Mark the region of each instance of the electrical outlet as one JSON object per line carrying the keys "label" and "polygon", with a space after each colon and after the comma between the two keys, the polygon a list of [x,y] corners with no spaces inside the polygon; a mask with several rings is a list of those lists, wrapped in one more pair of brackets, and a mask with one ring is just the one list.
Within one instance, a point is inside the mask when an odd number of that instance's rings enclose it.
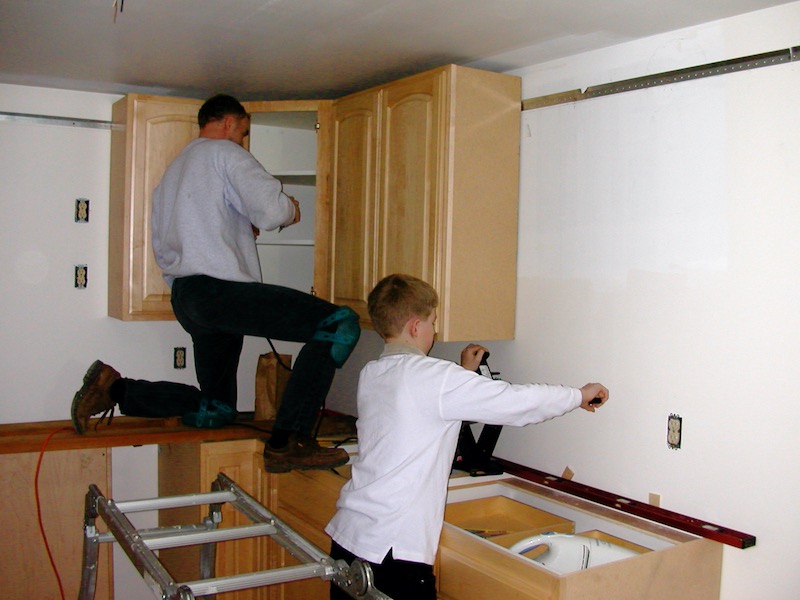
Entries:
{"label": "electrical outlet", "polygon": [[682,417],[676,414],[670,414],[668,418],[667,441],[669,449],[678,449],[681,447],[682,429]]}
{"label": "electrical outlet", "polygon": [[75,200],[75,223],[89,223],[89,216],[90,200],[85,198],[79,198]]}
{"label": "electrical outlet", "polygon": [[173,367],[176,369],[182,369],[186,368],[186,347],[175,347],[173,355]]}
{"label": "electrical outlet", "polygon": [[78,289],[85,289],[88,285],[88,266],[84,264],[79,265],[74,265],[74,287]]}

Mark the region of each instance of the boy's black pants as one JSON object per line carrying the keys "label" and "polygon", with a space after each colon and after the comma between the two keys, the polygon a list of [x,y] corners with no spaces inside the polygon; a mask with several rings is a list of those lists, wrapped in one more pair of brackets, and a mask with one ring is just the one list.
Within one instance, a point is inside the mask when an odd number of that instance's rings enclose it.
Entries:
{"label": "boy's black pants", "polygon": [[[393,559],[391,549],[381,564],[369,563],[373,572],[373,580],[376,588],[394,600],[436,600],[436,588],[432,565]],[[336,560],[344,560],[349,566],[357,557],[342,547],[334,541],[331,548],[331,557]],[[350,596],[331,582],[330,600],[351,600]]]}

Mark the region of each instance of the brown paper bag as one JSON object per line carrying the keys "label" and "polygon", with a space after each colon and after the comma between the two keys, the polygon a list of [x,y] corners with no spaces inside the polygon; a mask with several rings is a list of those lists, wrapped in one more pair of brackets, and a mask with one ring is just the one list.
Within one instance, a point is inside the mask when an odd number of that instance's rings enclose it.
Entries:
{"label": "brown paper bag", "polygon": [[[282,396],[291,372],[279,364],[275,354],[271,352],[260,355],[257,366],[255,382],[255,409],[254,420],[275,420]],[[291,367],[292,355],[280,354],[280,360],[286,367]]]}

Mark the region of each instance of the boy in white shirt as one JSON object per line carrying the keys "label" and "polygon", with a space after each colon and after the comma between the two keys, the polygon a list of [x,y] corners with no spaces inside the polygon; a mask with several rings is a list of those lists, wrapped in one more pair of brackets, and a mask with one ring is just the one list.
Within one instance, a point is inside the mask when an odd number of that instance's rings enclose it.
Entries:
{"label": "boy in white shirt", "polygon": [[[554,418],[579,407],[592,412],[608,399],[608,389],[594,382],[579,388],[531,384],[515,385],[476,374],[486,348],[472,343],[461,352],[461,365],[427,356],[434,343],[438,296],[428,283],[409,275],[395,274],[381,280],[369,295],[368,308],[373,326],[387,344],[379,359],[368,363],[361,371],[357,392],[359,453],[352,467],[352,478],[342,489],[335,514],[325,530],[333,539],[331,557],[349,562],[357,557],[369,562],[373,570],[375,587],[395,600],[436,600],[433,566],[442,525],[449,477],[462,421],[521,426]],[[331,585],[331,600],[349,598],[337,586]]]}

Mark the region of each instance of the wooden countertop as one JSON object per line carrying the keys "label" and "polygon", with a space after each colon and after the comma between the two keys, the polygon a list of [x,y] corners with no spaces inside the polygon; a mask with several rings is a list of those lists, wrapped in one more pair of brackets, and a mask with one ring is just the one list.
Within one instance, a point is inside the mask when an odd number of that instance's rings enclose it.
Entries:
{"label": "wooden countertop", "polygon": [[69,420],[8,424],[0,424],[0,454],[32,452],[39,452],[46,440],[48,451],[121,446],[132,446],[167,443],[220,441],[268,437],[273,421],[253,421],[238,423],[218,429],[201,429],[184,426],[179,418],[153,419],[117,416],[110,425],[102,424],[94,429],[95,420],[91,420],[89,432],[78,436]]}
{"label": "wooden countertop", "polygon": [[[40,452],[45,442],[47,451],[146,445],[168,443],[224,441],[246,439],[265,438],[270,435],[274,421],[268,420],[253,421],[251,413],[241,413],[236,423],[217,429],[200,429],[183,425],[179,417],[163,419],[119,416],[114,417],[111,425],[101,424],[95,428],[97,418],[91,419],[89,431],[83,435],[78,435],[69,420],[0,424],[0,454]],[[318,440],[334,443],[352,439],[356,435],[355,418],[328,410],[323,410],[317,436]]]}

